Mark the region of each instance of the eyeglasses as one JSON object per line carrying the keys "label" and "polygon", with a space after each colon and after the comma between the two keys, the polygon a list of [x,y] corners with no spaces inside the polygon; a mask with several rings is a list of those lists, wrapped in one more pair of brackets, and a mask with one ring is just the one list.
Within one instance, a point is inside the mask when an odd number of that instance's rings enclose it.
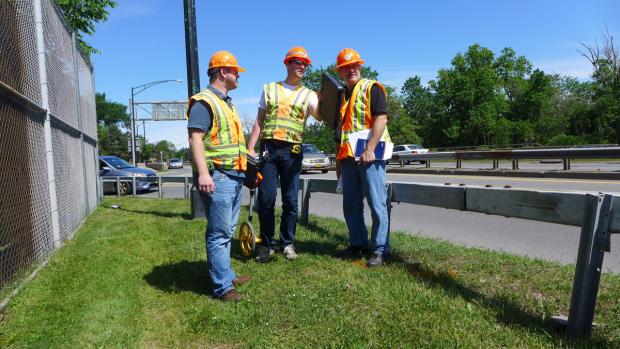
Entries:
{"label": "eyeglasses", "polygon": [[298,60],[290,60],[289,63],[306,67],[308,66],[308,63],[304,61]]}

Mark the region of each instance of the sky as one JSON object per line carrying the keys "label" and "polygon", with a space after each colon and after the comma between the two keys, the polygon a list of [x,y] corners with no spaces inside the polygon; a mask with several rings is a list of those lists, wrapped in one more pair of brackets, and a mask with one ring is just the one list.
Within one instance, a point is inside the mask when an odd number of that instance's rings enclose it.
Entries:
{"label": "sky", "polygon": [[[238,88],[229,93],[238,109],[241,118],[254,120],[263,84],[284,79],[286,72],[282,59],[292,46],[305,46],[315,67],[325,67],[334,63],[339,51],[346,46],[357,50],[368,66],[379,72],[378,80],[399,90],[405,80],[416,75],[426,82],[435,78],[439,69],[448,68],[453,57],[475,43],[493,50],[497,56],[503,48],[510,47],[546,73],[555,73],[587,80],[592,72],[590,64],[580,53],[581,43],[591,46],[602,43],[606,26],[612,35],[620,36],[620,0],[595,0],[589,1],[567,0],[507,1],[491,0],[447,1],[372,1],[360,0],[348,2],[316,0],[310,2],[276,1],[223,1],[195,0],[201,89],[208,84],[206,72],[210,56],[218,50],[229,50],[247,71],[241,74]],[[135,97],[136,102],[171,100],[184,100],[188,99],[184,27],[183,0],[117,0],[118,6],[110,11],[108,21],[97,24],[95,34],[85,40],[102,52],[93,56],[96,89],[112,101],[128,104],[132,88],[152,81],[179,79],[184,81],[160,84],[143,91]],[[146,137],[149,142],[169,140],[179,149],[187,146],[186,121],[153,122],[146,121]],[[136,108],[138,120],[151,117],[146,111]],[[140,122],[139,135],[143,129]]]}

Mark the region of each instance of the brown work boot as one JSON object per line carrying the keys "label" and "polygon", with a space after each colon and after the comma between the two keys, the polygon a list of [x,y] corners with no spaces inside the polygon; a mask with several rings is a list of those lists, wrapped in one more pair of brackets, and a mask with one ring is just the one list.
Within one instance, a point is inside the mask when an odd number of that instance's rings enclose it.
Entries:
{"label": "brown work boot", "polygon": [[232,282],[233,285],[235,286],[239,286],[251,281],[252,277],[251,275],[238,275]]}
{"label": "brown work boot", "polygon": [[228,291],[218,298],[224,302],[236,302],[240,301],[242,297],[241,296],[237,291],[237,290],[233,288]]}

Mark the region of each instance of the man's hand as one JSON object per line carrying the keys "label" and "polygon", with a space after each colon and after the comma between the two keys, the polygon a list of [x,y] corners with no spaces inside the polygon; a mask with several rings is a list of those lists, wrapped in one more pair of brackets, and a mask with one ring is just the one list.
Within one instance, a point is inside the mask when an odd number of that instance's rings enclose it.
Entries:
{"label": "man's hand", "polygon": [[371,149],[366,148],[361,155],[359,160],[361,165],[368,165],[375,161],[375,156],[374,151],[369,150]]}
{"label": "man's hand", "polygon": [[203,175],[199,175],[198,182],[198,187],[199,191],[200,191],[207,194],[212,194],[216,189],[216,188],[211,176],[207,173]]}
{"label": "man's hand", "polygon": [[251,156],[253,158],[257,158],[257,155],[255,151],[253,150],[255,149],[249,149],[248,147],[247,152],[248,156]]}

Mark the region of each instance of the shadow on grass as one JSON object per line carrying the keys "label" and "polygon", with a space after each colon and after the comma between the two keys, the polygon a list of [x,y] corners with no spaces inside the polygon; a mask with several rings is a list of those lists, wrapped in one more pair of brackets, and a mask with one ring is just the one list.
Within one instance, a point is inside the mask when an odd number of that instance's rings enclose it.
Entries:
{"label": "shadow on grass", "polygon": [[150,285],[159,289],[165,292],[173,293],[185,291],[189,291],[201,295],[211,295],[211,285],[208,270],[208,266],[206,261],[183,261],[175,263],[167,264],[154,267],[152,271],[144,276],[144,280]]}
{"label": "shadow on grass", "polygon": [[[192,220],[193,218],[191,214],[189,213],[162,212],[161,209],[145,210],[128,209],[121,206],[116,210],[132,213],[153,215],[153,216],[169,218],[181,218],[185,220]],[[111,209],[111,207],[105,207]]]}
{"label": "shadow on grass", "polygon": [[[388,262],[388,267],[403,269],[412,277],[427,284],[429,288],[442,289],[444,293],[450,297],[460,297],[468,302],[491,310],[495,315],[498,322],[510,326],[516,326],[527,329],[532,332],[553,336],[562,341],[580,345],[605,347],[609,344],[602,338],[592,338],[584,341],[572,342],[552,319],[545,320],[540,316],[529,312],[503,295],[493,296],[486,295],[457,281],[449,272],[445,272],[433,270],[414,260],[410,256],[399,253],[393,252]],[[311,221],[305,226],[310,230],[326,238],[334,243],[321,243],[310,241],[297,241],[298,251],[315,255],[324,255],[336,257],[338,247],[349,243],[345,235],[326,229],[315,221]]]}

